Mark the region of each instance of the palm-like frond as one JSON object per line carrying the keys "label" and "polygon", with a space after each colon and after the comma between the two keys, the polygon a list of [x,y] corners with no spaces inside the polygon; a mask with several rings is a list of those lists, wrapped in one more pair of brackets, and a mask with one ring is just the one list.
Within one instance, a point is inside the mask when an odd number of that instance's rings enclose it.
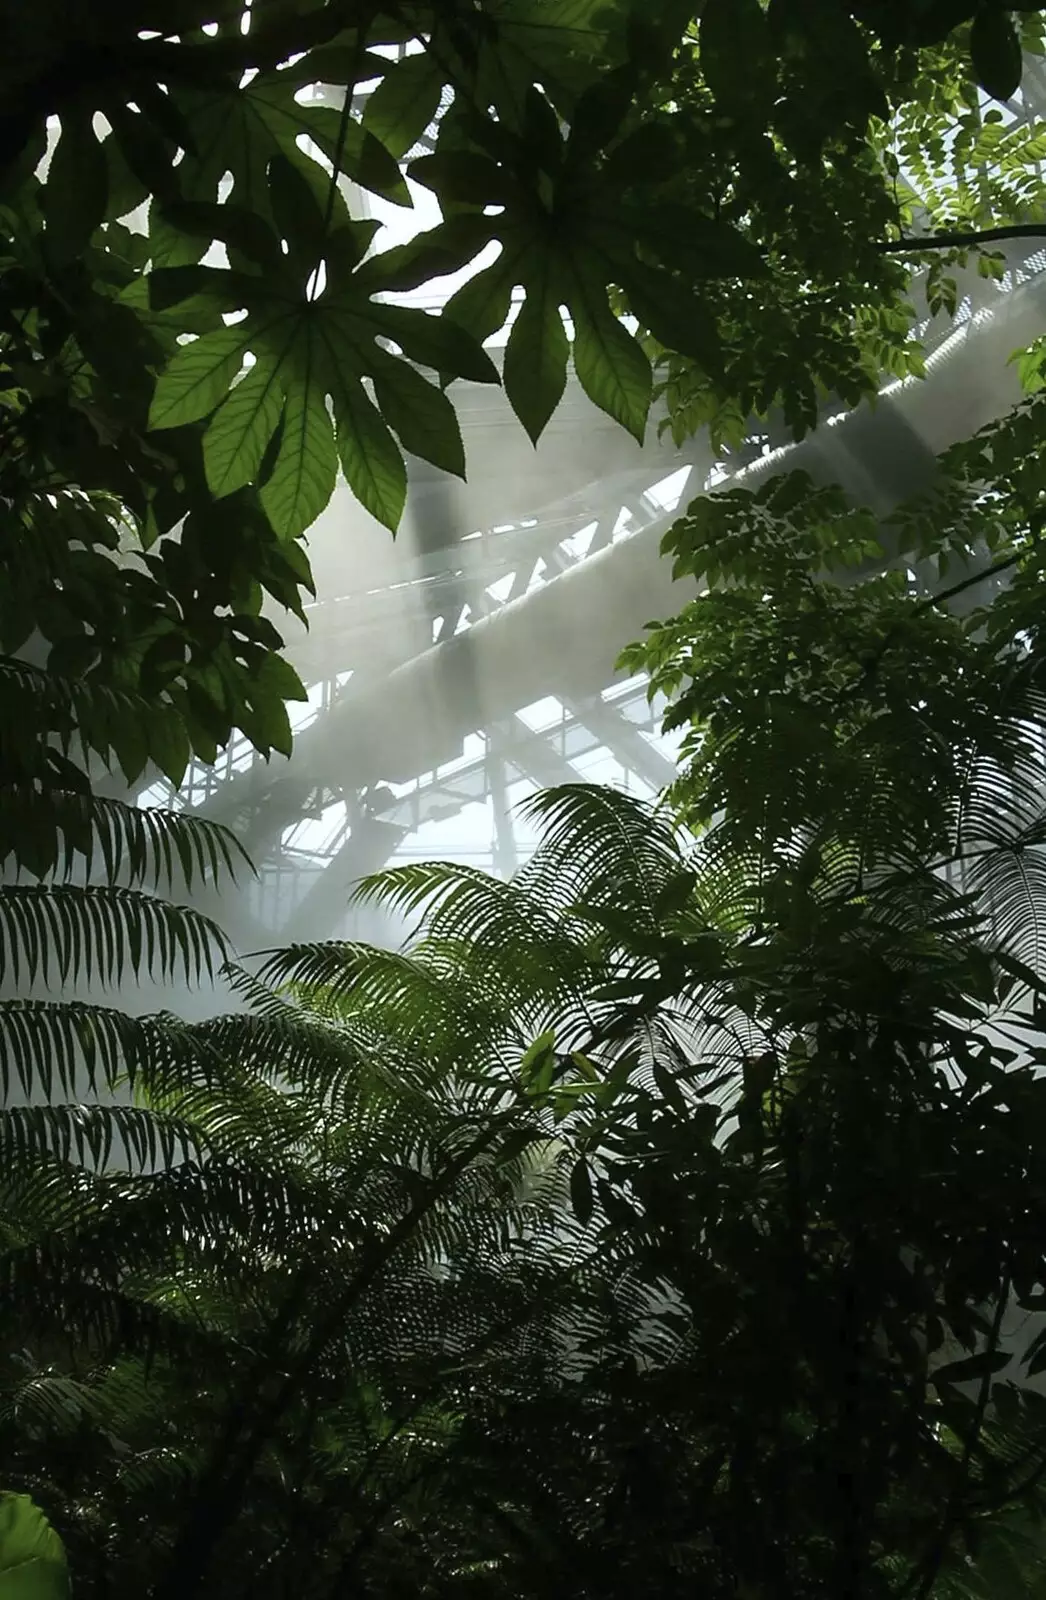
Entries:
{"label": "palm-like frond", "polygon": [[133,1017],[118,1010],[89,1002],[16,999],[0,1003],[0,1092],[9,1100],[15,1081],[24,1096],[52,1101],[56,1094],[69,1098],[85,1093],[112,1092],[122,1079],[133,1087],[141,1068],[148,1063],[155,1073],[159,1063],[204,1048],[204,1043],[179,1019],[173,1016]]}
{"label": "palm-like frond", "polygon": [[448,972],[415,953],[392,952],[345,943],[290,947],[269,957],[260,975],[269,983],[291,983],[307,1000],[325,1008],[370,1017],[389,1038],[399,1038],[407,1050],[419,1042],[425,1045],[426,1059],[446,1061],[447,1053],[465,1041],[492,1043],[502,1036],[507,1022],[503,1008],[462,968],[455,983],[448,982]]}
{"label": "palm-like frond", "polygon": [[227,828],[210,821],[159,808],[140,808],[118,800],[75,790],[6,783],[0,790],[0,844],[7,843],[21,865],[38,877],[60,875],[68,879],[77,869],[89,877],[98,868],[110,884],[121,879],[131,886],[151,883],[172,890],[177,880],[187,888],[210,877],[213,882],[225,874],[234,878],[237,868],[252,870],[246,852]]}
{"label": "palm-like frond", "polygon": [[191,907],[176,906],[137,889],[112,886],[59,885],[0,885],[0,976],[8,980],[49,983],[54,975],[64,986],[79,977],[105,984],[115,983],[126,972],[168,978],[178,975],[191,982],[213,975],[229,954],[225,936],[213,920]]}
{"label": "palm-like frond", "polygon": [[31,1165],[47,1159],[102,1170],[114,1165],[134,1171],[148,1171],[199,1155],[194,1128],[181,1120],[139,1107],[123,1105],[71,1104],[6,1107],[0,1110],[0,1159],[9,1167]]}
{"label": "palm-like frond", "polygon": [[129,782],[138,776],[154,752],[162,748],[175,708],[149,700],[131,691],[116,688],[91,678],[69,678],[9,656],[0,656],[0,749],[6,757],[5,768],[8,777],[33,780],[53,778],[55,771],[49,751],[56,749],[66,757],[75,752],[87,770],[93,755],[104,759],[116,752]]}
{"label": "palm-like frond", "polygon": [[642,934],[656,933],[666,890],[682,869],[680,839],[669,812],[606,786],[575,784],[548,789],[524,802],[524,812],[542,823],[543,831],[539,848],[519,878],[533,898],[563,911],[571,903],[589,906],[610,903],[640,920]]}

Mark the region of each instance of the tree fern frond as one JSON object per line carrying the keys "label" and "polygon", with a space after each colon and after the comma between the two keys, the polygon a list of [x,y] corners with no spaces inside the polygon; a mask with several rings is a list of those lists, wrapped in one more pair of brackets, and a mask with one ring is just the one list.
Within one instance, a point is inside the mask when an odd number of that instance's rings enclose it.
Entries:
{"label": "tree fern frond", "polygon": [[236,1082],[246,1077],[260,1084],[271,1084],[309,1097],[316,1118],[326,1106],[344,1120],[361,1113],[361,1106],[375,1095],[403,1097],[410,1088],[409,1078],[398,1070],[397,1054],[342,1024],[281,1000],[282,1011],[262,1014],[234,1014],[195,1025],[194,1034],[204,1048],[194,1061],[168,1059],[155,1065],[146,1081],[153,1092],[167,1093],[194,1083],[202,1088],[231,1081],[224,1069],[213,1070],[214,1061],[233,1063]]}
{"label": "tree fern frond", "polygon": [[38,1433],[73,1432],[83,1419],[90,1415],[90,1386],[62,1371],[46,1369],[30,1374],[15,1386],[0,1394],[0,1426],[32,1429]]}
{"label": "tree fern frond", "polygon": [[253,871],[248,855],[234,835],[221,824],[160,808],[139,808],[122,801],[45,785],[6,784],[0,791],[0,858],[9,852],[38,878],[58,873],[68,879],[78,864],[88,876],[99,865],[110,884],[122,877],[131,887],[148,883],[172,890],[177,876],[187,889],[208,878],[215,883],[226,873],[234,880],[238,866]]}
{"label": "tree fern frond", "polygon": [[458,985],[449,985],[443,973],[432,970],[420,957],[348,943],[295,945],[271,955],[259,974],[263,981],[277,985],[293,983],[296,991],[326,990],[330,997],[356,1014],[370,1011],[382,1020],[389,1033],[396,1032],[405,1043],[425,1044],[430,1053],[451,1048],[453,1039],[499,1039],[505,1028],[505,1016],[498,1006],[462,973]]}
{"label": "tree fern frond", "polygon": [[984,905],[994,936],[1002,946],[1033,970],[1043,972],[1046,961],[1046,858],[1040,848],[1001,848],[980,854],[964,865],[968,889]]}
{"label": "tree fern frond", "polygon": [[191,1027],[175,1017],[162,1014],[136,1018],[118,1010],[91,1003],[16,999],[0,1002],[0,1092],[8,1099],[15,1080],[25,1096],[76,1098],[86,1090],[97,1094],[100,1084],[111,1093],[122,1079],[133,1086],[142,1067],[200,1052],[201,1046]]}
{"label": "tree fern frond", "polygon": [[523,814],[543,824],[542,842],[531,861],[519,873],[519,881],[536,898],[564,908],[571,900],[597,904],[607,898],[629,912],[642,915],[650,927],[656,927],[660,896],[671,879],[679,872],[682,862],[676,830],[666,812],[621,791],[604,786],[573,784],[545,790],[522,803]]}
{"label": "tree fern frond", "polygon": [[199,1155],[196,1130],[179,1118],[133,1106],[84,1104],[80,1105],[34,1105],[0,1108],[0,1158],[8,1165],[31,1164],[46,1158],[101,1169],[125,1168],[130,1171],[145,1172]]}
{"label": "tree fern frond", "polygon": [[468,952],[468,960],[457,964],[470,971],[476,984],[500,990],[503,1004],[523,1004],[537,989],[550,993],[557,984],[577,989],[585,965],[576,940],[570,937],[562,916],[557,916],[527,884],[526,869],[507,883],[468,865],[433,861],[392,868],[363,880],[359,891],[362,899],[376,901],[401,913],[424,912],[424,949],[429,960],[439,951],[445,961],[456,948]]}
{"label": "tree fern frond", "polygon": [[0,978],[49,984],[53,972],[64,985],[80,977],[110,985],[128,972],[168,978],[179,976],[194,983],[206,973],[210,978],[229,955],[225,936],[214,921],[193,908],[174,905],[136,889],[114,887],[16,885],[0,888]]}
{"label": "tree fern frond", "polygon": [[257,976],[235,962],[227,962],[221,972],[221,977],[233,994],[242,999],[250,1010],[258,1015],[282,1018],[292,1009],[285,998],[276,992]]}

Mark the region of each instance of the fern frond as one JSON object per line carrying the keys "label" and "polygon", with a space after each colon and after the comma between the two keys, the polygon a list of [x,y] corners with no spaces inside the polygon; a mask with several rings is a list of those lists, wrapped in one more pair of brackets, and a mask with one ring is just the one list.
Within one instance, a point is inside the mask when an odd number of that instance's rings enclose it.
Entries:
{"label": "fern frond", "polygon": [[1040,848],[1025,849],[1019,846],[1012,848],[1001,847],[978,855],[964,865],[967,888],[985,908],[995,940],[1032,970],[1043,972],[1046,961],[1046,858]]}
{"label": "fern frond", "polygon": [[430,1056],[452,1050],[462,1039],[495,1041],[501,1037],[507,1023],[503,1012],[463,971],[457,985],[447,983],[446,974],[432,968],[418,955],[391,952],[351,943],[294,945],[271,955],[258,976],[266,983],[294,986],[294,991],[308,995],[325,991],[330,1000],[354,1014],[369,1013],[382,1020],[382,1030],[397,1034],[408,1048],[411,1044],[423,1046]]}
{"label": "fern frond", "polygon": [[0,1158],[7,1166],[30,1165],[48,1159],[102,1170],[119,1169],[146,1172],[200,1155],[195,1129],[176,1117],[132,1106],[82,1104],[78,1105],[34,1105],[0,1108]]}
{"label": "fern frond", "polygon": [[227,939],[214,921],[193,908],[174,905],[136,889],[109,886],[19,885],[0,888],[0,979],[49,983],[54,973],[63,985],[80,977],[110,985],[128,972],[198,982],[205,972],[211,978],[228,957]]}
{"label": "fern frond", "polygon": [[667,812],[623,792],[604,786],[577,784],[557,787],[541,792],[522,803],[523,814],[543,824],[542,842],[531,861],[518,874],[518,881],[534,899],[564,910],[571,902],[616,903],[622,911],[642,917],[644,928],[656,929],[661,897],[669,883],[680,871],[682,860],[677,833]]}
{"label": "fern frond", "polygon": [[132,1017],[116,1009],[91,1003],[16,999],[0,1002],[0,1094],[8,1100],[15,1080],[25,1096],[75,1098],[85,1091],[96,1094],[100,1086],[112,1093],[123,1079],[133,1086],[143,1065],[183,1058],[205,1046],[205,1041],[197,1041],[190,1026],[173,1016]]}
{"label": "fern frond", "polygon": [[484,979],[496,980],[500,974],[511,984],[519,974],[520,964],[539,971],[544,963],[547,976],[562,975],[579,965],[576,946],[565,934],[563,920],[528,885],[526,869],[507,883],[468,865],[448,862],[426,862],[392,868],[362,880],[358,891],[362,901],[374,901],[403,914],[424,911],[424,948],[461,946],[486,963]]}
{"label": "fern frond", "polygon": [[8,784],[0,790],[0,854],[9,853],[38,879],[55,873],[69,878],[78,866],[89,876],[98,865],[110,884],[122,877],[132,886],[150,883],[172,890],[177,876],[188,889],[198,882],[218,882],[225,873],[235,880],[238,866],[253,870],[249,856],[232,833],[221,824],[159,808],[140,808],[118,800],[43,786]]}
{"label": "fern frond", "polygon": [[148,883],[173,889],[176,877],[188,888],[207,879],[217,883],[225,873],[234,880],[238,866],[253,871],[247,852],[230,831],[218,823],[160,808],[139,808],[118,800],[51,787],[10,784],[0,788],[0,858],[10,850],[17,862],[39,878],[59,873],[67,880],[78,866],[88,876],[99,866],[109,884],[123,878],[131,887]]}

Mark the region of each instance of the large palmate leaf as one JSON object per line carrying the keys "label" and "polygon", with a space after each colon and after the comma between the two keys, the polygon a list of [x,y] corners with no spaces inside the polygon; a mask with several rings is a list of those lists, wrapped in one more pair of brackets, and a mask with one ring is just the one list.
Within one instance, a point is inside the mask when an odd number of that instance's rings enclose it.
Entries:
{"label": "large palmate leaf", "polygon": [[438,151],[411,163],[410,176],[437,193],[448,221],[424,240],[430,272],[442,249],[468,260],[492,240],[501,244],[500,257],[451,296],[445,314],[486,339],[505,322],[514,287],[523,287],[526,299],[509,337],[504,373],[507,397],[535,442],[564,391],[569,346],[561,322],[561,307],[574,323],[574,370],[591,400],[642,441],[652,393],[651,365],[640,343],[611,311],[610,294],[615,287],[634,297],[637,315],[714,372],[719,362],[715,325],[690,286],[701,280],[758,276],[765,270],[758,251],[730,225],[659,201],[655,187],[671,170],[650,168],[647,127],[620,136],[632,92],[632,77],[611,72],[579,97],[566,134],[547,99],[530,87],[520,133],[470,123],[471,147],[466,146],[460,126],[445,118]]}
{"label": "large palmate leaf", "polygon": [[441,102],[445,74],[428,51],[407,56],[387,71],[381,82],[368,98],[363,117],[363,127],[382,141],[392,157],[403,158],[434,121]]}
{"label": "large palmate leaf", "polygon": [[[484,6],[483,25],[470,40],[458,21],[438,10],[432,45],[437,58],[453,67],[453,83],[468,85],[474,103],[495,106],[499,120],[508,126],[520,128],[526,115],[527,93],[533,83],[540,82],[557,106],[569,106],[591,81],[595,62],[602,66],[618,64],[625,56],[625,23],[631,9],[623,0],[494,0]],[[686,20],[681,16],[672,41],[677,42]],[[660,11],[679,10],[667,4]]]}
{"label": "large palmate leaf", "polygon": [[366,126],[326,104],[299,102],[300,77],[292,71],[263,73],[243,87],[231,82],[211,90],[186,89],[177,91],[172,98],[192,126],[194,149],[179,169],[180,190],[185,198],[215,200],[220,180],[228,173],[232,179],[231,197],[236,205],[265,217],[272,216],[273,198],[267,175],[270,162],[277,154],[293,162],[320,187],[330,186],[321,166],[302,154],[297,141],[308,138],[329,161],[337,155],[339,171],[358,184],[398,204],[410,205],[409,192],[393,156]]}
{"label": "large palmate leaf", "polygon": [[69,1593],[69,1580],[65,1551],[61,1540],[44,1515],[28,1495],[5,1493],[0,1496],[0,1597],[4,1600],[65,1600]]}
{"label": "large palmate leaf", "polygon": [[[353,491],[372,514],[394,530],[402,510],[407,482],[403,459],[388,427],[395,428],[404,447],[447,470],[463,474],[464,462],[458,425],[450,402],[411,362],[446,376],[496,383],[497,371],[476,340],[455,322],[376,300],[403,259],[395,252],[360,263],[374,227],[343,220],[328,236],[319,200],[287,162],[273,160],[268,169],[269,191],[277,217],[293,208],[298,224],[294,254],[282,255],[279,236],[254,213],[247,217],[234,205],[191,204],[175,210],[182,227],[224,240],[237,269],[191,267],[156,270],[151,279],[153,304],[162,307],[195,295],[246,317],[203,334],[177,351],[157,383],[150,418],[153,428],[177,428],[210,416],[203,444],[209,486],[218,496],[232,492],[260,474],[261,503],[280,537],[293,538],[312,523],[330,499],[339,462]],[[364,383],[372,383],[379,410]]]}

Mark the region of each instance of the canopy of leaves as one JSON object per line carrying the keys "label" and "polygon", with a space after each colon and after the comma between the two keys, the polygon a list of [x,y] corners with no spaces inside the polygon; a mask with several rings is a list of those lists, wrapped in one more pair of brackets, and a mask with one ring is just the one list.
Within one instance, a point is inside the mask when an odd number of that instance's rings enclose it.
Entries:
{"label": "canopy of leaves", "polygon": [[[718,441],[738,445],[750,415],[777,415],[801,433],[826,394],[854,404],[883,373],[921,370],[906,299],[910,263],[890,252],[921,206],[929,226],[1014,224],[1037,212],[1034,127],[1003,137],[973,88],[1014,92],[1016,22],[995,5],[930,6],[805,3],[712,0],[697,20],[690,7],[500,0],[478,5],[349,6],[258,0],[243,20],[238,4],[87,13],[6,3],[0,139],[0,488],[7,508],[0,556],[0,651],[41,647],[52,670],[162,704],[166,748],[153,751],[128,731],[115,753],[126,773],[152,758],[175,780],[190,752],[208,761],[238,728],[264,753],[289,747],[284,701],[302,693],[292,674],[272,661],[281,639],[262,605],[299,608],[312,580],[299,537],[327,502],[339,469],[369,512],[395,529],[403,506],[410,455],[457,474],[467,470],[448,382],[502,382],[523,425],[536,440],[564,391],[569,362],[590,398],[640,439],[656,396],[678,438],[707,423]],[[412,243],[375,255],[361,192],[407,207],[409,175],[435,192],[445,220]],[[396,297],[485,260],[439,316],[404,306]],[[509,323],[504,359],[496,366],[479,346]],[[1038,7],[1019,16],[1023,45],[1038,47]],[[928,168],[953,167],[958,210]],[[934,305],[949,302],[944,268],[926,284]]]}

